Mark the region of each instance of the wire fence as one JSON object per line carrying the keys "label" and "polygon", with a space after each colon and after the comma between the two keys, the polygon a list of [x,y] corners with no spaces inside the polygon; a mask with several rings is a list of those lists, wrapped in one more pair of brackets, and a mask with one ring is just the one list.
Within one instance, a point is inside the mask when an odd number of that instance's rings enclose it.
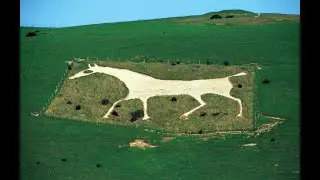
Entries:
{"label": "wire fence", "polygon": [[253,124],[253,130],[255,131],[257,128],[257,122],[259,119],[260,114],[258,110],[259,109],[259,105],[258,90],[259,74],[259,70],[256,68],[255,67],[254,74],[254,79],[253,96],[253,111],[254,115]]}
{"label": "wire fence", "polygon": [[68,73],[68,69],[67,67],[63,74],[61,80],[56,84],[58,85],[56,85],[54,90],[46,101],[44,106],[42,108],[40,112],[43,113],[44,113],[49,106],[54,97],[56,96],[60,89]]}

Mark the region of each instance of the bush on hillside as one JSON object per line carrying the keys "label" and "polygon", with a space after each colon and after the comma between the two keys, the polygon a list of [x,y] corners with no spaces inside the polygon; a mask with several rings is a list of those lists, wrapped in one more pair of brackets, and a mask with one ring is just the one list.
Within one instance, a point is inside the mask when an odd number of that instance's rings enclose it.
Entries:
{"label": "bush on hillside", "polygon": [[104,105],[105,105],[109,104],[109,100],[105,98],[101,100],[101,104]]}
{"label": "bush on hillside", "polygon": [[32,37],[38,35],[34,32],[28,32],[26,35],[26,37]]}
{"label": "bush on hillside", "polygon": [[119,116],[119,115],[114,109],[114,112],[113,110],[111,114],[114,116]]}
{"label": "bush on hillside", "polygon": [[216,116],[220,114],[220,112],[216,112],[211,115]]}
{"label": "bush on hillside", "polygon": [[269,84],[271,81],[267,79],[265,79],[261,82],[264,84]]}
{"label": "bush on hillside", "polygon": [[140,118],[142,118],[144,114],[144,111],[142,110],[139,110],[135,111],[131,113],[131,117],[130,121],[133,122],[139,119]]}
{"label": "bush on hillside", "polygon": [[75,108],[76,110],[80,110],[81,108],[80,104],[79,106],[78,104]]}
{"label": "bush on hillside", "polygon": [[199,115],[202,117],[206,115],[208,113],[204,112]]}
{"label": "bush on hillside", "polygon": [[216,15],[213,15],[209,18],[212,19],[221,19],[223,18],[219,15],[215,14]]}
{"label": "bush on hillside", "polygon": [[224,18],[233,18],[235,16],[233,15],[228,15]]}
{"label": "bush on hillside", "polygon": [[228,66],[230,63],[228,61],[224,61],[223,65],[224,64],[226,66]]}

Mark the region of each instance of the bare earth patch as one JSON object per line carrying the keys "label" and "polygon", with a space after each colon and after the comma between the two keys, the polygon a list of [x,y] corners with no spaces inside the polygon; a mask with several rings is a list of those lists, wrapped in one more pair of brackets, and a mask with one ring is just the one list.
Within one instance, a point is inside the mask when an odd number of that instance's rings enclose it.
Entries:
{"label": "bare earth patch", "polygon": [[247,147],[250,147],[258,145],[255,143],[248,143],[250,144],[245,144],[241,146]]}
{"label": "bare earth patch", "polygon": [[134,141],[129,143],[129,146],[132,147],[136,147],[142,149],[149,148],[151,148],[158,147],[151,144],[144,142],[144,140],[142,139],[137,139]]}
{"label": "bare earth patch", "polygon": [[173,137],[163,137],[161,141],[164,142],[168,142],[174,139]]}

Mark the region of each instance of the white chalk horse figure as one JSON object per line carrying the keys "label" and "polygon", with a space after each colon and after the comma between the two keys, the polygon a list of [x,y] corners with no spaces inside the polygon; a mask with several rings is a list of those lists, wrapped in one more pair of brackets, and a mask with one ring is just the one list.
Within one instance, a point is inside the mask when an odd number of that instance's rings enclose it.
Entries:
{"label": "white chalk horse figure", "polygon": [[[99,66],[95,63],[92,67],[89,63],[88,65],[88,69],[81,71],[68,79],[74,79],[93,74],[94,73],[102,73],[110,75],[116,77],[122,81],[126,85],[129,90],[129,92],[126,97],[115,102],[105,115],[104,118],[108,118],[111,113],[115,107],[117,103],[125,100],[136,99],[140,99],[143,103],[144,111],[144,115],[143,120],[146,120],[150,118],[147,112],[147,100],[151,97],[157,96],[174,95],[189,95],[196,99],[200,104],[199,106],[194,108],[180,116],[181,119],[188,119],[188,116],[197,110],[206,105],[206,103],[201,99],[201,95],[209,93],[220,95],[234,100],[238,102],[240,109],[239,114],[236,116],[242,117],[242,104],[240,99],[231,96],[230,92],[233,87],[232,83],[229,81],[229,77],[248,75],[244,72],[242,72],[237,74],[222,78],[184,81],[182,80],[164,80],[158,79],[142,74],[125,69],[116,68]],[[83,72],[89,70],[92,72],[86,73]]]}

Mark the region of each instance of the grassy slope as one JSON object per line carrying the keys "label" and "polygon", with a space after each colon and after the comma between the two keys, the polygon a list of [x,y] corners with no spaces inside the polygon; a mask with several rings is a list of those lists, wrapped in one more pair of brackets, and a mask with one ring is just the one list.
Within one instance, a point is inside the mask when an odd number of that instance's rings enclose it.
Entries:
{"label": "grassy slope", "polygon": [[[20,72],[21,80],[21,173],[22,179],[156,179],[161,177],[167,179],[287,179],[291,178],[298,179],[299,175],[295,171],[299,170],[299,34],[299,23],[279,23],[260,26],[205,26],[179,25],[169,21],[147,21],[143,22],[135,22],[107,24],[56,29],[42,29],[46,34],[33,38],[24,38],[25,33],[35,28],[21,28],[21,68]],[[216,64],[228,60],[235,64],[243,64],[253,62],[261,64],[263,68],[259,75],[262,80],[266,77],[270,79],[271,83],[267,85],[258,84],[259,111],[275,116],[283,116],[287,118],[286,122],[278,128],[257,138],[248,139],[244,136],[229,136],[215,140],[203,141],[189,137],[180,137],[164,145],[160,140],[164,135],[145,132],[141,129],[120,127],[109,125],[99,125],[55,119],[46,117],[32,117],[29,112],[37,111],[41,108],[54,89],[65,69],[65,61],[76,56],[121,59],[125,59],[138,55],[145,55],[147,63],[150,57],[173,60],[177,58],[185,62],[197,62],[201,60],[209,59]],[[126,144],[137,137],[142,137],[161,147],[150,150],[142,151],[117,146]],[[242,148],[238,146],[250,142],[258,143],[258,147],[248,148]],[[96,167],[97,162],[103,164],[101,168]],[[276,138],[275,142],[268,141],[272,137]],[[61,158],[67,158],[67,162],[62,162]]]}

